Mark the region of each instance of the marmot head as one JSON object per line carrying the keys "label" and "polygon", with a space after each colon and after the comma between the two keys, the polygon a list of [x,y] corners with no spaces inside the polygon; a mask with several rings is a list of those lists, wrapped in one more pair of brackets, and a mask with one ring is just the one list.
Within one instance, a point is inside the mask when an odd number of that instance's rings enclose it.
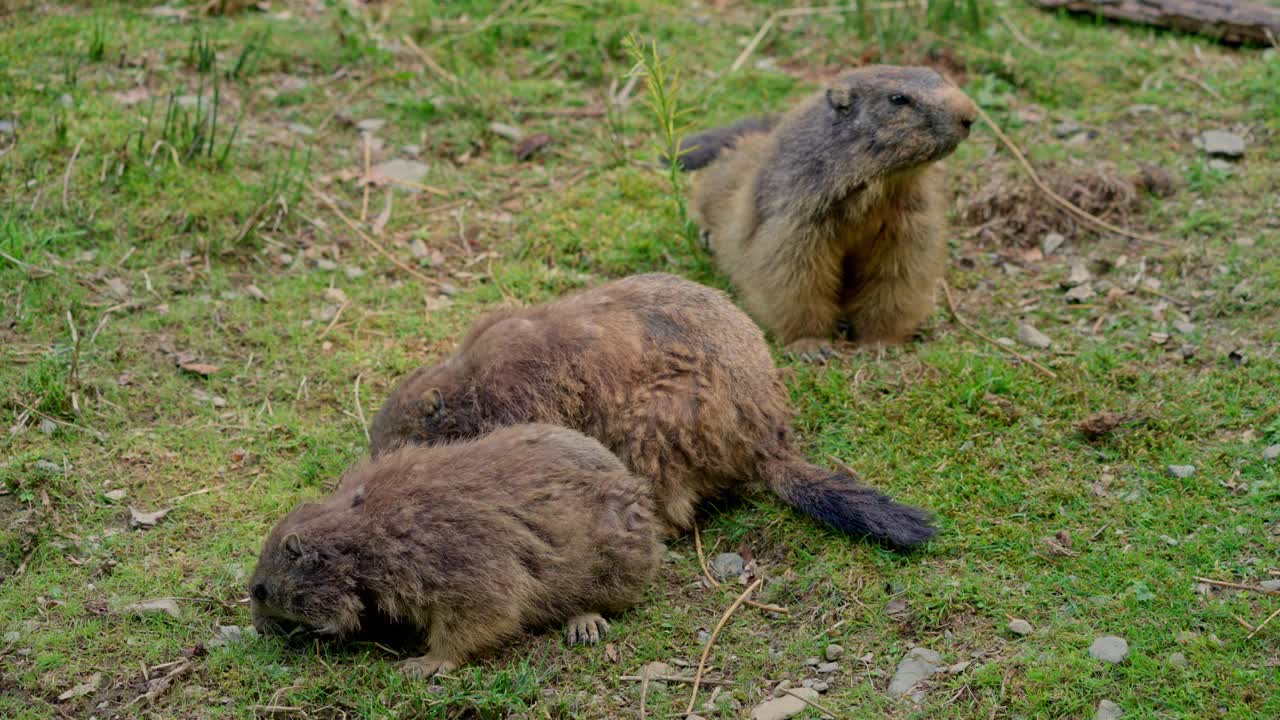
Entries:
{"label": "marmot head", "polygon": [[435,366],[420,368],[411,373],[395,387],[372,422],[370,433],[370,455],[375,457],[407,444],[429,444],[452,438],[457,424],[451,412],[448,394],[452,386],[452,374],[447,362]]}
{"label": "marmot head", "polygon": [[819,110],[831,131],[835,153],[849,147],[860,164],[869,164],[884,173],[906,170],[938,160],[949,154],[967,137],[977,114],[976,105],[960,90],[931,68],[869,65],[843,73],[825,89],[825,103],[819,103]]}
{"label": "marmot head", "polygon": [[361,612],[364,608],[355,574],[356,560],[351,553],[342,551],[330,538],[329,507],[308,502],[294,510],[275,527],[267,539],[249,585],[253,623],[261,632],[277,632],[290,635],[299,630],[340,637],[350,634],[359,628]]}

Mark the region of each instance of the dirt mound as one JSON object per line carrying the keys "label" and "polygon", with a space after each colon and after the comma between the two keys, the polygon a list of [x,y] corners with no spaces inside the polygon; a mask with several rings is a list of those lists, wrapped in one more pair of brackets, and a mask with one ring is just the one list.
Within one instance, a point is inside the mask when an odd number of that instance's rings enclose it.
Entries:
{"label": "dirt mound", "polygon": [[[1047,232],[1057,232],[1070,238],[1086,228],[1076,217],[1041,193],[1027,176],[1020,174],[1013,178],[995,179],[985,184],[962,205],[963,221],[976,231],[1007,241],[1027,246],[1037,244]],[[1130,226],[1132,217],[1144,210],[1147,195],[1167,196],[1174,190],[1174,180],[1165,170],[1152,166],[1144,166],[1132,177],[1125,177],[1108,165],[1101,165],[1087,169],[1065,171],[1050,167],[1039,171],[1041,177],[1048,186],[1061,196],[1087,212],[1117,225]]]}

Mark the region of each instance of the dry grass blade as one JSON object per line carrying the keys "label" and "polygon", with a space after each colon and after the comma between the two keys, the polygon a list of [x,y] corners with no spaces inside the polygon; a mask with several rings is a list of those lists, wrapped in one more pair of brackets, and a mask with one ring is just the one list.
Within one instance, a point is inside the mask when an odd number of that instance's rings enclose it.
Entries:
{"label": "dry grass blade", "polygon": [[650,666],[646,665],[643,672],[641,690],[639,716],[640,720],[645,720],[646,716],[646,709],[648,689],[651,676],[651,671]]}
{"label": "dry grass blade", "polygon": [[694,527],[695,543],[695,547],[700,566],[707,580],[713,588],[721,585],[712,575],[705,557],[698,527],[695,523]]}
{"label": "dry grass blade", "polygon": [[403,41],[419,58],[428,69],[451,85],[455,86],[459,84],[459,79],[453,74],[437,63],[425,50],[415,43],[410,36],[404,35]]}
{"label": "dry grass blade", "polygon": [[363,170],[364,168],[360,221],[362,223],[367,222],[370,187],[371,167],[371,146],[370,133],[361,132],[363,155]]}
{"label": "dry grass blade", "polygon": [[0,256],[14,264],[25,271],[30,277],[41,277],[53,275],[53,271],[43,268],[31,265],[15,258],[7,253],[0,251]]}
{"label": "dry grass blade", "polygon": [[696,703],[699,688],[709,655],[717,637],[734,613],[754,591],[761,586],[764,578],[758,578],[740,594],[722,616],[709,637],[700,659],[694,679],[692,692],[685,713],[691,713]]}
{"label": "dry grass blade", "polygon": [[1234,589],[1250,591],[1262,594],[1269,594],[1271,592],[1259,586],[1250,585],[1228,581],[1215,580],[1208,578],[1196,576],[1195,580],[1206,584]]}
{"label": "dry grass blade", "polygon": [[1056,373],[1029,357],[1017,351],[1003,345],[994,339],[974,327],[958,313],[948,283],[944,281],[941,284],[950,314],[954,320],[966,330],[997,348],[1017,358],[1033,367],[1046,376],[1054,379],[1058,377]]}
{"label": "dry grass blade", "polygon": [[366,438],[367,445],[371,440],[367,422],[362,407],[362,403],[360,397],[360,388],[361,374],[357,374],[354,384],[354,398],[356,413],[360,423],[361,428]]}
{"label": "dry grass blade", "polygon": [[1017,145],[1013,143],[981,107],[977,106],[977,114],[1015,158],[1038,189],[1052,201],[1082,221],[1098,229],[1120,235],[1135,240],[1172,248],[1173,244],[1155,237],[1122,228],[1104,220],[1082,209],[1059,194],[1045,183]]}
{"label": "dry grass blade", "polygon": [[354,232],[365,242],[401,269],[433,287],[438,287],[439,282],[412,268],[396,257],[365,232],[349,217],[340,209],[334,200],[313,185],[307,186],[315,196],[332,211]]}
{"label": "dry grass blade", "polygon": [[1251,639],[1256,635],[1269,623],[1278,615],[1280,615],[1280,608],[1278,608],[1273,612],[1247,636],[1247,639]]}
{"label": "dry grass blade", "polygon": [[75,147],[65,170],[62,187],[61,203],[64,212],[69,211],[69,184],[71,175],[78,156],[85,141],[82,137]]}
{"label": "dry grass blade", "polygon": [[[776,25],[778,21],[789,17],[793,17],[860,12],[863,8],[857,4],[837,5],[802,7],[789,8],[775,12],[769,16],[736,59],[727,73],[735,72],[740,69],[755,51],[769,31]],[[880,9],[913,7],[924,7],[924,2],[903,2],[884,2],[871,5],[869,9]]]}
{"label": "dry grass blade", "polygon": [[[694,677],[672,675],[648,675],[649,681],[687,683],[693,683]],[[727,680],[703,678],[700,683],[704,685],[723,686],[732,686],[736,684],[732,681]],[[618,678],[623,681],[643,681],[646,675],[623,675]]]}

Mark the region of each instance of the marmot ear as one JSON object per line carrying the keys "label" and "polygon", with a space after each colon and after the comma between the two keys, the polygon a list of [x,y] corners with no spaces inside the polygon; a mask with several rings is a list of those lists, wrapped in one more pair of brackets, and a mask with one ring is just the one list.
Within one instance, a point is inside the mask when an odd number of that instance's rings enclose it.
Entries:
{"label": "marmot ear", "polygon": [[282,544],[285,549],[295,560],[303,555],[303,546],[300,538],[297,533],[290,533],[284,539]]}
{"label": "marmot ear", "polygon": [[439,388],[432,388],[424,393],[422,397],[426,414],[433,415],[444,410],[444,398]]}
{"label": "marmot ear", "polygon": [[827,101],[832,108],[839,112],[845,112],[853,106],[854,96],[851,89],[845,86],[834,86],[827,89],[826,94]]}

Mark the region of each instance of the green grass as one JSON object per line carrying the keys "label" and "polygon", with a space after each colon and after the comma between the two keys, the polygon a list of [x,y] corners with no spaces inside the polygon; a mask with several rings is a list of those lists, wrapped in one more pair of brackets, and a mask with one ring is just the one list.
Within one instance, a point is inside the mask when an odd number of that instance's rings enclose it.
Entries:
{"label": "green grass", "polygon": [[[966,232],[958,211],[990,183],[1027,184],[989,132],[979,129],[948,163],[956,198],[950,282],[964,317],[992,337],[1012,337],[1025,318],[1055,340],[1050,351],[1028,351],[1057,374],[1050,379],[936,313],[920,343],[816,366],[790,366],[798,432],[813,458],[839,457],[887,492],[937,512],[943,534],[923,552],[902,556],[834,535],[758,492],[708,505],[702,535],[710,553],[749,547],[767,579],[759,599],[790,608],[788,616],[741,609],[711,652],[713,675],[733,680],[710,717],[745,717],[779,682],[812,676],[802,662],[835,641],[848,650],[821,703],[847,718],[1090,718],[1101,698],[1117,702],[1131,718],[1248,718],[1280,716],[1280,620],[1248,637],[1280,604],[1278,597],[1197,586],[1196,576],[1254,584],[1280,568],[1280,471],[1261,452],[1279,439],[1280,214],[1280,56],[1221,47],[1201,39],[1040,12],[1020,4],[934,3],[927,23],[887,10],[784,19],[736,73],[726,71],[778,2],[726,3],[724,9],[666,1],[510,3],[476,2],[273,4],[272,11],[174,20],[148,12],[151,2],[10,13],[0,34],[0,121],[16,121],[16,132],[0,130],[0,282],[0,634],[0,717],[255,717],[257,705],[297,706],[311,717],[639,717],[640,684],[618,679],[651,661],[696,663],[703,641],[738,589],[703,590],[691,539],[678,539],[644,603],[617,620],[609,648],[568,649],[555,633],[533,635],[435,685],[402,680],[388,651],[372,645],[293,648],[271,639],[205,649],[220,625],[248,625],[245,580],[268,528],[299,501],[321,495],[366,448],[362,426],[400,374],[445,355],[479,313],[507,302],[533,303],[629,273],[664,269],[727,289],[708,257],[692,248],[678,177],[654,161],[680,132],[788,105],[828,71],[864,61],[916,63],[939,57],[1042,168],[1159,165],[1181,182],[1127,222],[1170,243],[1147,246],[1081,232],[1048,259],[1023,255],[1041,239]],[[313,184],[360,222],[363,119],[382,119],[380,157],[404,157],[413,145],[437,194],[397,192],[377,241],[400,261],[456,289],[443,296],[374,251],[309,191]],[[912,645],[928,646],[965,669],[933,678],[920,706],[886,698],[887,679]],[[608,105],[635,70],[635,49],[682,81],[654,109],[641,79],[624,108]],[[1190,139],[1212,127],[1247,131],[1248,156],[1225,171],[1205,161]],[[1072,261],[1085,260],[1119,292],[1068,306],[1057,284]],[[492,121],[553,136],[543,153],[521,163]],[[650,687],[645,712],[657,719],[684,712],[688,686]],[[1110,633],[1129,640],[1128,662],[1102,667],[1086,654],[1092,639]],[[182,618],[129,616],[122,606],[154,597],[181,597]],[[1102,439],[1086,440],[1075,424],[1102,410],[1133,418]],[[148,685],[185,659],[190,669],[154,701],[131,705]],[[1083,145],[1056,139],[1052,126],[1067,118],[1101,132]],[[173,509],[151,530],[130,528],[128,507]],[[371,188],[363,228],[372,234],[389,191]],[[57,698],[97,672],[101,682],[81,697]],[[1033,623],[1028,638],[1005,630],[1010,616]],[[1044,540],[1066,531],[1071,554],[1056,553]],[[1193,478],[1170,478],[1167,464],[1195,464]],[[1160,281],[1158,292],[1132,290],[1137,274]],[[1187,335],[1171,328],[1181,310],[1195,325]],[[193,361],[218,367],[206,376],[178,368]],[[1014,39],[1001,15],[1037,46]],[[1196,76],[1224,100],[1179,76]]]}

